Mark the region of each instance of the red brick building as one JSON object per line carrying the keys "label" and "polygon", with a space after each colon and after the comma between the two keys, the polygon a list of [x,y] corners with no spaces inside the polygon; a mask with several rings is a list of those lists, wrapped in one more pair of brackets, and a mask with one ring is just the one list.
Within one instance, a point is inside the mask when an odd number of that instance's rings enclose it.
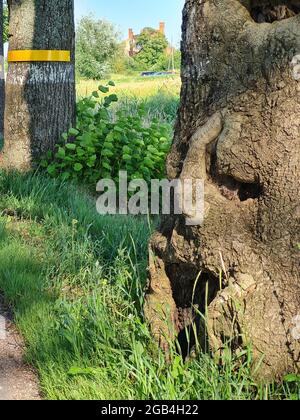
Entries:
{"label": "red brick building", "polygon": [[[139,51],[139,49],[137,45],[137,39],[138,35],[135,35],[133,31],[134,30],[130,28],[128,31],[128,38],[126,41],[126,46],[125,51],[128,56],[132,57],[138,53]],[[157,32],[159,32],[164,35],[165,35],[165,22],[160,22],[159,25],[159,29],[158,27]]]}

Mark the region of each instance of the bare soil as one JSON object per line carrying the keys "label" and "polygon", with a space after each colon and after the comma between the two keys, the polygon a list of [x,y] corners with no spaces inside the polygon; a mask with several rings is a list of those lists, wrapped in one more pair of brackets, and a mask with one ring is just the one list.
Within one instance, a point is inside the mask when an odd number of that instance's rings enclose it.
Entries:
{"label": "bare soil", "polygon": [[13,324],[10,312],[6,306],[4,305],[2,297],[0,295],[0,400],[41,400],[40,395],[37,376],[36,375],[32,368],[25,364],[23,359],[24,349],[24,343],[20,335]]}

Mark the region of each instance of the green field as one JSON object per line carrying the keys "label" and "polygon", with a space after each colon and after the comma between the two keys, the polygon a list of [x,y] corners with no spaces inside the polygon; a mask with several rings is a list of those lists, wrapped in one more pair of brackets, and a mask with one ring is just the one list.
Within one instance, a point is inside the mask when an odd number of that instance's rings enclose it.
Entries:
{"label": "green field", "polygon": [[[139,76],[112,75],[110,80],[113,80],[116,86],[111,89],[111,93],[117,93],[119,100],[119,104],[115,107],[115,111],[121,109],[130,113],[135,113],[139,105],[143,105],[148,113],[147,122],[155,118],[163,122],[173,123],[175,119],[179,103],[179,98],[181,85],[181,81],[179,75],[165,77],[147,78]],[[94,81],[79,80],[77,83],[77,96],[80,98],[91,95],[93,91],[97,90],[100,84],[106,84],[108,80]]]}
{"label": "green field", "polygon": [[75,187],[38,175],[24,175],[0,173],[0,287],[8,301],[14,308],[16,323],[26,342],[26,360],[37,369],[40,378],[44,399],[229,399],[237,400],[258,399],[299,399],[299,387],[293,384],[275,385],[258,385],[250,375],[251,351],[243,361],[233,359],[228,355],[222,366],[217,366],[209,356],[200,354],[196,359],[184,363],[180,355],[173,349],[170,364],[166,363],[164,357],[153,342],[143,316],[143,296],[146,283],[147,245],[154,224],[145,218],[117,217],[102,217],[96,214],[93,200]]}
{"label": "green field", "polygon": [[[131,97],[146,98],[151,96],[155,96],[159,94],[169,94],[178,98],[180,91],[181,83],[179,75],[164,77],[142,77],[139,75],[122,75],[112,74],[110,79],[114,81],[116,85],[113,92],[116,93],[121,97]],[[106,84],[107,80],[96,81],[88,80],[79,80],[77,83],[77,93],[79,97],[89,96],[101,83]]]}

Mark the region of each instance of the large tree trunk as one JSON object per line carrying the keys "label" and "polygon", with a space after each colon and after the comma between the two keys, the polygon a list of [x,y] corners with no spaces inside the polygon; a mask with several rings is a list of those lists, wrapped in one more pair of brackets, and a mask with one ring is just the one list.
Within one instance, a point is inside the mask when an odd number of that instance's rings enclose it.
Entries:
{"label": "large tree trunk", "polygon": [[5,72],[4,67],[4,58],[3,37],[3,3],[4,2],[0,1],[0,141],[1,143],[3,136],[4,122],[4,118],[5,96],[5,85],[4,76]]}
{"label": "large tree trunk", "polygon": [[[169,178],[205,178],[205,220],[202,226],[187,227],[184,217],[171,217],[164,221],[160,229],[152,238],[150,257],[150,283],[145,310],[153,332],[165,349],[177,335],[183,346],[186,328],[195,322],[204,348],[207,344],[219,359],[228,343],[235,352],[247,346],[252,346],[255,361],[264,360],[258,375],[265,379],[281,378],[284,373],[300,369],[300,278],[299,274],[300,162],[300,88],[295,56],[300,52],[300,1],[250,1],[226,0],[186,0],[183,25],[183,53],[181,106],[178,119],[174,143],[167,165]],[[205,326],[201,320],[200,311],[207,316]]]}
{"label": "large tree trunk", "polygon": [[74,0],[9,0],[10,12],[10,50],[67,50],[72,52],[72,62],[11,62],[9,66],[6,88],[5,134],[5,142],[4,151],[0,163],[1,167],[25,170],[31,168],[34,161],[49,150],[53,150],[54,146],[60,139],[62,133],[68,130],[74,122],[75,112],[75,83],[74,60]]}

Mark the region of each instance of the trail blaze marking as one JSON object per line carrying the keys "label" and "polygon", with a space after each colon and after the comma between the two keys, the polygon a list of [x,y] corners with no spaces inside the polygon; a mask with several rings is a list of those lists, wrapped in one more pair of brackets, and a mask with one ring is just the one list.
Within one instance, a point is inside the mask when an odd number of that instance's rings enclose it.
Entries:
{"label": "trail blaze marking", "polygon": [[8,52],[8,62],[71,62],[71,55],[70,51],[60,50],[13,50]]}

